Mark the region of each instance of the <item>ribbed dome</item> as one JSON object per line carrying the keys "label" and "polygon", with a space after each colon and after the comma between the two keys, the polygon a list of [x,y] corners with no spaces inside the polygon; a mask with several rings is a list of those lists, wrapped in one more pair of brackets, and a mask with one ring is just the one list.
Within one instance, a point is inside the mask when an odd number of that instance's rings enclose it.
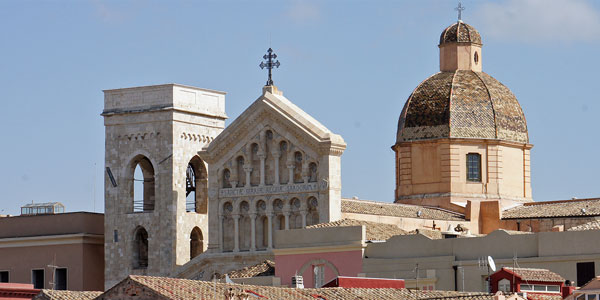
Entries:
{"label": "ribbed dome", "polygon": [[408,99],[402,111],[399,121],[397,135],[397,143],[401,142],[441,138],[465,138],[494,139],[524,143],[528,143],[528,135],[525,117],[517,99],[507,87],[486,73],[467,70],[458,70],[453,72],[440,72],[423,81],[413,92]]}
{"label": "ribbed dome", "polygon": [[444,30],[441,35],[439,44],[441,45],[447,43],[472,43],[476,44],[481,45],[482,43],[481,37],[478,31],[473,27],[461,21],[459,21],[451,25]]}

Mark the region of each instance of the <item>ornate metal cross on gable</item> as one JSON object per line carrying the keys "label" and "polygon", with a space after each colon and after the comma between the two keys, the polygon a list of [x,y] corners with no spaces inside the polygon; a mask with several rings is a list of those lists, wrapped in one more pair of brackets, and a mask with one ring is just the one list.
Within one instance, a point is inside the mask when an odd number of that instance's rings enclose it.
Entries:
{"label": "ornate metal cross on gable", "polygon": [[462,11],[466,9],[464,8],[466,7],[462,6],[462,4],[460,1],[458,4],[458,7],[455,8],[456,11],[458,11],[458,20],[461,21],[462,19]]}
{"label": "ornate metal cross on gable", "polygon": [[267,68],[268,70],[268,79],[266,85],[269,86],[273,85],[272,74],[272,70],[274,67],[277,68],[280,66],[280,63],[277,59],[277,61],[272,61],[277,58],[277,56],[270,47],[267,51],[267,53],[262,57],[267,61],[260,64],[261,69]]}

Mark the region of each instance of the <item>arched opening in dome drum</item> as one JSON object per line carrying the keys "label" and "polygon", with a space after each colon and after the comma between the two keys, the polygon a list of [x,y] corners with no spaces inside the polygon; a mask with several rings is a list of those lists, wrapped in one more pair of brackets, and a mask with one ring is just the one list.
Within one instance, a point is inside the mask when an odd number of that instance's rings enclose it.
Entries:
{"label": "arched opening in dome drum", "polygon": [[477,51],[475,51],[474,56],[474,60],[475,64],[478,64],[479,60],[479,55]]}
{"label": "arched opening in dome drum", "polygon": [[476,182],[481,182],[481,155],[477,153],[468,153],[467,156],[467,181]]}

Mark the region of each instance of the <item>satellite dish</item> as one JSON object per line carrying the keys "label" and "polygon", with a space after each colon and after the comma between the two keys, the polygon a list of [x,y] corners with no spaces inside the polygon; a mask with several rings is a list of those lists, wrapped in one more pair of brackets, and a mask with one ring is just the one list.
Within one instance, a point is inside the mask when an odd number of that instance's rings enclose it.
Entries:
{"label": "satellite dish", "polygon": [[492,257],[490,256],[487,257],[488,263],[488,264],[491,270],[494,272],[496,271],[496,266],[494,261]]}

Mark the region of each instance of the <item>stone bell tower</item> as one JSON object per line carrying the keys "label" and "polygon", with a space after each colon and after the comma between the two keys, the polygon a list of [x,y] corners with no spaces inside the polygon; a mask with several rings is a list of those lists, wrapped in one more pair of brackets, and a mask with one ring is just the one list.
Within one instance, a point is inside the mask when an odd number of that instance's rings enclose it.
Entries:
{"label": "stone bell tower", "polygon": [[212,141],[224,128],[226,116],[224,107],[226,93],[175,84],[160,85],[128,88],[104,91],[105,97],[103,116],[105,127],[105,288],[109,288],[130,274],[168,276],[178,265],[182,265],[206,249],[208,235],[207,196],[207,165],[196,153]]}

